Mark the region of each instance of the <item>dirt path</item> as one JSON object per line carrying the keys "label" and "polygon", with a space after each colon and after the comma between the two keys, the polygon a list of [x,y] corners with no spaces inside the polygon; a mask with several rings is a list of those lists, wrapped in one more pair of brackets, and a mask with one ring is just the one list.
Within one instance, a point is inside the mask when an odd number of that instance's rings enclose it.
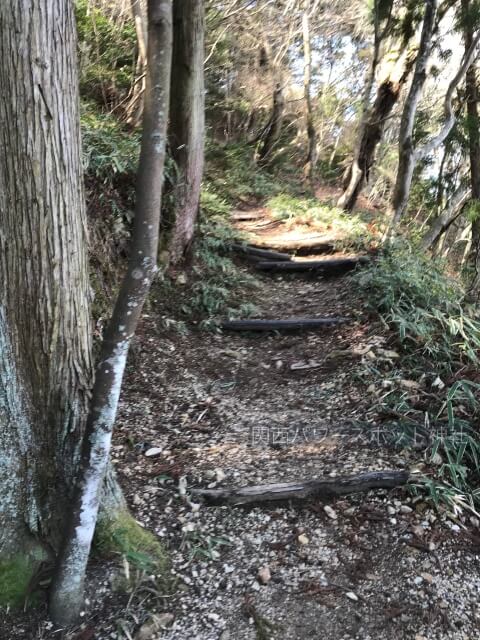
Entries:
{"label": "dirt path", "polygon": [[[383,436],[388,427],[376,417],[362,372],[367,355],[384,346],[386,338],[364,317],[355,287],[350,280],[261,276],[261,317],[348,316],[351,322],[340,328],[284,336],[199,333],[181,337],[159,329],[153,316],[144,321],[123,396],[114,456],[137,519],[160,535],[172,550],[175,576],[179,579],[177,593],[158,609],[174,614],[173,626],[154,637],[172,640],[328,639],[439,638],[478,638],[480,581],[478,551],[459,528],[440,518],[420,500],[414,503],[405,491],[381,492],[338,500],[327,505],[312,503],[301,508],[292,506],[244,509],[208,508],[190,503],[180,487],[209,487],[341,475],[362,471],[409,467],[417,460],[415,452],[401,451],[385,444]],[[316,368],[294,369],[313,360]]]}

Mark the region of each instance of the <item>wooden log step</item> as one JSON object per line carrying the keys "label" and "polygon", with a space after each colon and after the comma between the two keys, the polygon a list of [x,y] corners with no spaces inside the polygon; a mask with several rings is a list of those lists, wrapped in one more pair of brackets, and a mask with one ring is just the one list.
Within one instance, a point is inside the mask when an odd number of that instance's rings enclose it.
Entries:
{"label": "wooden log step", "polygon": [[242,211],[238,210],[231,213],[231,219],[236,222],[247,221],[254,221],[259,220],[265,217],[264,213],[260,211]]}
{"label": "wooden log step", "polygon": [[305,255],[329,253],[335,251],[335,245],[336,239],[325,238],[325,236],[318,236],[311,238],[305,238],[297,240],[270,240],[263,242],[257,238],[250,245],[263,249],[285,252],[294,252],[298,255]]}
{"label": "wooden log step", "polygon": [[348,322],[348,318],[297,318],[285,320],[274,320],[260,319],[223,321],[220,326],[223,330],[238,331],[286,331],[319,329]]}
{"label": "wooden log step", "polygon": [[368,262],[368,258],[341,258],[343,259],[321,260],[318,261],[310,260],[290,262],[280,261],[262,261],[256,264],[256,268],[262,271],[279,272],[318,272],[323,275],[336,275],[343,274],[354,269],[360,264],[364,264]]}
{"label": "wooden log step", "polygon": [[268,260],[280,262],[290,261],[292,257],[288,254],[270,250],[262,249],[250,245],[236,244],[232,244],[231,248],[236,251],[251,256]]}
{"label": "wooden log step", "polygon": [[391,489],[405,485],[409,479],[409,472],[402,470],[386,470],[343,477],[327,478],[250,486],[238,488],[204,489],[194,489],[191,493],[195,498],[199,498],[211,505],[226,505],[237,506],[251,504],[269,503],[277,501],[282,501],[316,499],[327,499],[348,494],[369,491],[373,489]]}

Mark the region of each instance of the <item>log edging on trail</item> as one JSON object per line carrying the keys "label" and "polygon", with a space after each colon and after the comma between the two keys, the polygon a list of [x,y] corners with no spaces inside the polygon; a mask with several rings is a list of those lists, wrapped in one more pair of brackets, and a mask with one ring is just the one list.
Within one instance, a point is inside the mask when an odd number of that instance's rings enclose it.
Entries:
{"label": "log edging on trail", "polygon": [[251,242],[249,245],[260,249],[280,251],[290,251],[294,252],[298,255],[306,255],[318,253],[329,253],[335,251],[337,239],[330,238],[322,240],[322,235],[317,238],[307,238],[296,240],[276,240],[262,241],[259,239]]}
{"label": "log edging on trail", "polygon": [[267,319],[247,320],[234,320],[221,322],[220,328],[224,330],[235,331],[290,331],[299,330],[318,329],[336,325],[348,322],[348,318],[333,317],[331,318],[300,318],[284,320],[271,320]]}
{"label": "log edging on trail", "polygon": [[354,269],[359,265],[368,263],[368,258],[359,257],[361,258],[346,258],[327,260],[322,260],[318,261],[314,260],[289,262],[279,261],[261,261],[255,265],[257,269],[262,271],[283,272],[302,272],[313,271],[318,272],[324,275],[332,274],[342,274]]}
{"label": "log edging on trail", "polygon": [[305,500],[313,498],[322,499],[327,499],[348,494],[368,491],[374,489],[391,489],[403,486],[408,483],[410,475],[408,471],[387,470],[342,477],[307,480],[294,482],[247,486],[238,488],[204,489],[193,489],[191,493],[193,497],[200,499],[211,505],[228,505],[235,506],[293,500]]}
{"label": "log edging on trail", "polygon": [[266,260],[279,261],[283,262],[285,261],[289,261],[293,258],[290,254],[278,252],[276,251],[258,248],[250,245],[246,245],[235,243],[231,245],[231,249],[240,253],[259,258],[262,258]]}

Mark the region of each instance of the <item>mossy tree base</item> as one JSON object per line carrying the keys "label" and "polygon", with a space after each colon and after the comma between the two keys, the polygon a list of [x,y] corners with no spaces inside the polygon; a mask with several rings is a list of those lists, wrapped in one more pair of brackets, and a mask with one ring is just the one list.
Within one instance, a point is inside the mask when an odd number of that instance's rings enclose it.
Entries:
{"label": "mossy tree base", "polygon": [[44,550],[39,547],[35,547],[27,550],[24,552],[9,556],[0,557],[0,608],[19,608],[24,607],[26,602],[35,599],[38,583],[37,577],[40,575],[42,568],[48,560],[47,555]]}

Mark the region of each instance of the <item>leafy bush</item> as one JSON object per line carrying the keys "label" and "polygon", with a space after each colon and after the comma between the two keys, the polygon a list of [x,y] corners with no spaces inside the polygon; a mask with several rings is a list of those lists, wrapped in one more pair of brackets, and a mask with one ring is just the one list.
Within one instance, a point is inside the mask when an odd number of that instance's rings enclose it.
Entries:
{"label": "leafy bush", "polygon": [[172,306],[167,309],[170,314],[176,316],[180,309],[181,321],[164,320],[164,324],[184,330],[183,320],[200,320],[203,328],[215,327],[217,317],[244,317],[252,314],[256,308],[252,301],[245,299],[251,297],[257,286],[257,280],[234,262],[231,252],[231,243],[240,241],[239,233],[230,225],[228,218],[232,209],[228,203],[207,187],[202,193],[199,225],[193,253],[193,264],[186,287],[179,281],[166,276],[161,284],[160,301],[166,310],[165,301],[170,301]]}
{"label": "leafy bush", "polygon": [[138,162],[140,143],[140,137],[138,133],[125,130],[114,116],[100,113],[89,103],[82,104],[81,119],[84,173],[92,175],[104,182],[112,182],[114,177],[121,174],[135,175]]}
{"label": "leafy bush", "polygon": [[368,268],[353,276],[365,292],[368,306],[380,312],[384,320],[394,331],[406,354],[402,364],[403,369],[389,374],[389,378],[407,376],[431,384],[427,405],[415,399],[415,393],[404,392],[399,398],[392,393],[382,397],[381,405],[393,408],[393,414],[400,418],[400,425],[411,431],[413,422],[417,436],[419,424],[422,438],[426,437],[426,460],[436,469],[435,478],[423,477],[413,489],[427,492],[434,504],[445,503],[456,515],[465,509],[475,512],[480,502],[480,493],[477,488],[480,481],[480,443],[478,429],[480,414],[480,388],[478,372],[480,349],[480,322],[474,310],[464,303],[464,292],[459,282],[446,275],[442,262],[414,251],[407,245],[387,252]]}
{"label": "leafy bush", "polygon": [[136,63],[135,56],[137,41],[133,20],[113,20],[88,0],[77,0],[75,7],[80,56],[80,90],[82,96],[96,101],[104,106],[110,106],[118,101],[118,98],[127,93],[131,85]]}
{"label": "leafy bush", "polygon": [[193,269],[196,280],[192,288],[192,296],[187,306],[190,313],[199,313],[209,318],[216,317],[220,314],[229,316],[248,315],[254,311],[254,305],[242,302],[242,295],[256,287],[256,280],[244,270],[239,268],[230,257],[230,244],[239,239],[238,234],[228,222],[227,217],[230,213],[230,209],[226,203],[213,193],[206,191],[202,195],[199,233],[195,251],[196,264]]}
{"label": "leafy bush", "polygon": [[265,198],[279,192],[282,187],[274,177],[264,169],[260,169],[253,161],[253,149],[248,145],[240,143],[222,146],[211,143],[207,147],[206,155],[207,159],[206,177],[211,189],[230,204],[238,204],[239,200],[251,198]]}
{"label": "leafy bush", "polygon": [[388,251],[367,269],[363,270],[355,277],[366,293],[369,305],[382,313],[385,321],[398,332],[399,339],[406,349],[417,356],[421,354],[435,364],[438,370],[451,370],[467,361],[477,364],[480,347],[480,322],[464,303],[464,292],[459,283],[446,275],[443,263],[414,251],[409,246]]}

